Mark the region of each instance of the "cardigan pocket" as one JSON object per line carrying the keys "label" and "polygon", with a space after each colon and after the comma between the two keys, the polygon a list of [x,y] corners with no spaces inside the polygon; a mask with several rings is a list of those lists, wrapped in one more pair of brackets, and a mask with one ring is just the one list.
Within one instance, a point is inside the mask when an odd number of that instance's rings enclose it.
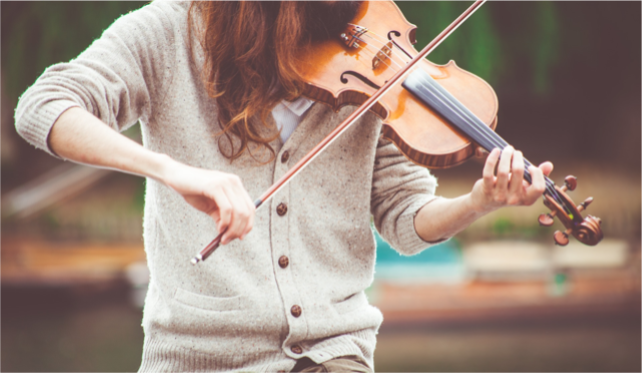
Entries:
{"label": "cardigan pocket", "polygon": [[349,313],[361,308],[369,305],[366,296],[364,292],[359,292],[350,296],[343,300],[332,305],[338,314],[344,314]]}
{"label": "cardigan pocket", "polygon": [[181,288],[177,288],[174,296],[174,300],[181,304],[205,310],[218,311],[230,311],[242,309],[242,303],[243,301],[242,296],[226,297],[215,297],[203,295],[191,292]]}

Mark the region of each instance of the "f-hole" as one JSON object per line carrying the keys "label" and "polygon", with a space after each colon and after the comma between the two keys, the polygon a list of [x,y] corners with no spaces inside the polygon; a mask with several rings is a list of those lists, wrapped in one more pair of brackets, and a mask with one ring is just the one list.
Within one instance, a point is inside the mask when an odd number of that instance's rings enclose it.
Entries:
{"label": "f-hole", "polygon": [[394,36],[395,37],[400,37],[401,35],[401,33],[395,30],[391,30],[393,31],[388,32],[387,36],[390,41],[400,50],[411,59],[414,58],[404,49],[392,38],[392,33]]}
{"label": "f-hole", "polygon": [[343,84],[347,84],[349,80],[345,77],[345,73],[347,75],[351,75],[357,78],[362,81],[362,82],[375,89],[380,89],[380,86],[379,86],[361,74],[354,71],[346,71],[341,74],[341,75],[340,79]]}

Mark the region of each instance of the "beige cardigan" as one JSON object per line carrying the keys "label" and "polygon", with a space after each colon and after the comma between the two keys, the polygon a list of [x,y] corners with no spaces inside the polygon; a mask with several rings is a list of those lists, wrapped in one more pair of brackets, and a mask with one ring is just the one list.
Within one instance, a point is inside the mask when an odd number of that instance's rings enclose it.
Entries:
{"label": "beige cardigan", "polygon": [[[426,170],[407,161],[392,144],[379,139],[381,122],[370,113],[361,119],[257,213],[255,227],[243,241],[235,241],[221,248],[206,261],[194,267],[188,260],[218,234],[213,219],[191,207],[174,191],[151,178],[146,181],[144,240],[151,277],[143,318],[145,339],[142,372],[225,371],[277,372],[290,370],[300,356],[307,356],[317,363],[339,356],[358,355],[372,367],[377,331],[383,317],[378,309],[368,304],[364,291],[373,281],[376,250],[370,218],[384,238],[403,254],[414,254],[429,246],[414,232],[413,219],[419,208],[434,198],[436,181]],[[231,163],[219,153],[216,138],[217,110],[212,99],[208,97],[200,79],[201,56],[194,61],[187,50],[187,3],[158,1],[122,17],[73,62],[52,65],[21,98],[15,113],[17,131],[33,145],[49,152],[46,140],[52,125],[63,111],[76,105],[86,109],[117,130],[123,130],[141,120],[144,147],[196,167],[219,170],[240,176],[251,197],[256,198],[353,110],[349,107],[335,113],[322,103],[314,104],[287,142],[283,146],[278,138],[272,145],[278,153],[274,162],[260,166],[247,154]],[[287,212],[276,213],[281,203]],[[282,156],[288,151],[290,157],[283,162]]]}

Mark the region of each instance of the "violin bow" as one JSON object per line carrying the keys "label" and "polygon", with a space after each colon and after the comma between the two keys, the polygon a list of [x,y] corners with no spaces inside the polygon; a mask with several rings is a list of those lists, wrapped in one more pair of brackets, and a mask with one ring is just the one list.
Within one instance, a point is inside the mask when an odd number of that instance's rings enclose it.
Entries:
{"label": "violin bow", "polygon": [[[477,0],[439,34],[412,59],[406,66],[401,69],[368,99],[351,114],[339,125],[306,155],[269,188],[254,202],[256,209],[258,209],[265,203],[323,151],[334,141],[352,125],[365,113],[374,106],[376,102],[390,90],[395,85],[401,82],[410,71],[414,67],[438,46],[483,4],[487,0]],[[213,240],[207,245],[194,257],[190,260],[193,265],[206,260],[220,245],[225,229]]]}

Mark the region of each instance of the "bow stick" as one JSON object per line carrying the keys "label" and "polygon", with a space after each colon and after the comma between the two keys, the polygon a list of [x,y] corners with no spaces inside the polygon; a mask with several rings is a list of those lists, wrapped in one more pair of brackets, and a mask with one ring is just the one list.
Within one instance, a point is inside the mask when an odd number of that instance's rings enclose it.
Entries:
{"label": "bow stick", "polygon": [[[402,81],[402,80],[410,70],[430,53],[448,36],[455,30],[475,11],[487,0],[477,0],[415,56],[406,66],[401,69],[356,110],[350,115],[295,165],[288,171],[263,194],[254,203],[257,210],[294,177],[305,167],[319,154],[323,151],[361,116],[365,113],[383,96],[395,85]],[[213,240],[200,251],[196,256],[190,260],[193,265],[205,260],[219,247],[221,239],[225,231],[223,231]]]}

